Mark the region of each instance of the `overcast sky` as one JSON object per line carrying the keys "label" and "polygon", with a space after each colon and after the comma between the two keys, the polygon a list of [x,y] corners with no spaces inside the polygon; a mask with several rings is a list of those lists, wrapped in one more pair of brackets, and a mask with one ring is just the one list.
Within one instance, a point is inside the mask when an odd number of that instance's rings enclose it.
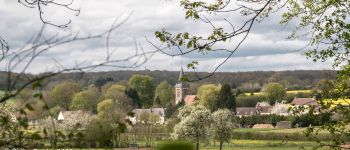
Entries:
{"label": "overcast sky", "polygon": [[[45,34],[50,35],[57,33],[61,34],[78,32],[82,35],[95,34],[99,33],[108,29],[117,17],[120,21],[130,15],[129,19],[111,35],[111,47],[117,48],[113,57],[121,58],[132,55],[135,51],[135,41],[147,51],[156,50],[146,41],[146,37],[156,44],[160,44],[154,37],[154,32],[165,29],[173,33],[188,31],[189,32],[204,35],[210,33],[210,26],[200,22],[195,22],[191,20],[185,20],[185,15],[184,11],[180,6],[178,0],[167,1],[163,0],[75,0],[72,8],[81,8],[81,12],[79,16],[74,16],[73,12],[63,8],[50,7],[44,8],[46,19],[58,24],[63,23],[71,18],[72,22],[67,29],[60,29],[53,27],[49,27],[45,30]],[[233,55],[231,59],[222,66],[218,71],[244,71],[267,70],[288,70],[311,69],[331,69],[329,63],[314,63],[303,55],[303,51],[294,51],[303,47],[307,41],[299,40],[287,40],[286,38],[292,29],[293,23],[288,26],[283,27],[279,24],[280,14],[273,14],[268,18],[257,24],[253,27],[252,31],[240,49]],[[66,67],[72,66],[76,63],[84,62],[87,65],[96,63],[102,60],[106,55],[104,38],[85,41],[77,42],[52,49],[42,55],[34,61],[29,71],[35,73],[46,71],[51,71],[56,69],[55,62],[60,62],[60,64]],[[23,45],[31,36],[39,30],[42,25],[39,18],[37,9],[26,8],[13,0],[0,0],[0,34],[8,43],[12,49],[17,49]],[[146,68],[152,70],[178,70],[187,63],[193,60],[199,60],[199,71],[211,71],[228,55],[224,53],[215,53],[207,55],[197,54],[193,54],[180,57],[172,57],[157,53],[144,66],[135,69],[142,70]],[[228,19],[235,24],[239,25],[245,19],[237,14],[223,14],[225,15],[209,16],[215,25],[225,25],[224,17]],[[227,48],[231,48],[235,41],[218,45]],[[117,70],[120,68],[105,68],[98,69],[101,70]],[[0,63],[2,70],[5,65]]]}

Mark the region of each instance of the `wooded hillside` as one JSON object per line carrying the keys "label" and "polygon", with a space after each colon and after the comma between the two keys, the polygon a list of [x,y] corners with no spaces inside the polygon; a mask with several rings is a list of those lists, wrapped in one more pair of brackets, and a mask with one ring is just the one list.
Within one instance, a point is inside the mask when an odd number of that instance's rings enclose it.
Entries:
{"label": "wooded hillside", "polygon": [[[279,82],[281,83],[290,90],[303,89],[309,89],[316,85],[320,80],[325,79],[334,79],[337,73],[336,71],[328,70],[298,70],[294,71],[265,71],[243,72],[218,72],[213,76],[207,79],[197,82],[191,83],[192,87],[195,88],[199,85],[205,83],[226,83],[230,84],[234,88],[240,88],[244,91],[248,92],[252,92],[259,91],[263,85],[269,82]],[[124,80],[128,80],[133,74],[137,74],[148,75],[154,78],[154,82],[157,84],[164,80],[168,81],[172,86],[178,81],[179,71],[151,71],[145,70],[143,71],[117,71],[101,72],[79,73],[68,73],[59,75],[54,77],[48,82],[44,82],[45,88],[50,88],[58,82],[65,80],[72,80],[76,81],[81,84],[85,87],[98,81],[106,81],[119,82]],[[4,87],[6,83],[0,82],[0,87]]]}

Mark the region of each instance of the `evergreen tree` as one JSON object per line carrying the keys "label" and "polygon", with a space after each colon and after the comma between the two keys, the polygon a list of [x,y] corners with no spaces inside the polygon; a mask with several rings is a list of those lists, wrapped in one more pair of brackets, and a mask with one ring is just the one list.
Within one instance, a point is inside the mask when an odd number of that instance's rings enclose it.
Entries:
{"label": "evergreen tree", "polygon": [[133,107],[138,108],[142,107],[141,106],[139,97],[137,91],[134,89],[129,87],[129,88],[126,89],[125,92],[128,97],[132,99],[133,103]]}
{"label": "evergreen tree", "polygon": [[153,104],[154,107],[161,107],[161,102],[159,96],[156,96]]}
{"label": "evergreen tree", "polygon": [[154,88],[153,78],[149,76],[135,74],[129,79],[129,83],[128,81],[130,87],[137,91],[137,92],[142,108],[148,108],[152,106],[154,98],[155,86]]}
{"label": "evergreen tree", "polygon": [[224,84],[221,88],[220,92],[219,92],[218,96],[217,105],[216,103],[218,109],[222,109],[226,108],[230,110],[235,112],[236,110],[236,100],[234,94],[232,93],[230,85],[226,84]]}

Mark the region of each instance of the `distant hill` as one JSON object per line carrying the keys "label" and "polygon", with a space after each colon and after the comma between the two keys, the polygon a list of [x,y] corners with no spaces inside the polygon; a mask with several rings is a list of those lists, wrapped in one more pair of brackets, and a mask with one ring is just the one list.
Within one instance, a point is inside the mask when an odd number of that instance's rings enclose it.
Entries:
{"label": "distant hill", "polygon": [[[264,71],[242,72],[218,72],[213,76],[209,78],[197,82],[191,83],[192,87],[196,87],[201,84],[206,83],[212,83],[216,84],[221,83],[228,83],[234,88],[240,87],[244,91],[251,92],[255,92],[260,90],[260,88],[268,82],[279,82],[285,85],[288,89],[292,90],[309,89],[316,85],[320,80],[325,79],[335,79],[337,72],[330,70],[297,70],[295,71]],[[127,81],[133,74],[137,74],[148,75],[154,78],[155,85],[164,80],[168,81],[170,84],[174,85],[178,81],[179,71],[151,71],[147,70],[141,71],[132,71],[124,70],[122,71],[95,72],[81,73],[67,73],[61,74],[52,78],[44,83],[45,88],[51,88],[55,84],[62,81],[67,80],[74,80],[85,86],[95,83],[96,80],[100,79],[104,79],[108,78],[113,79],[113,82]],[[6,74],[2,72],[0,74],[0,88],[6,88]],[[199,73],[202,75],[209,74],[207,73]]]}

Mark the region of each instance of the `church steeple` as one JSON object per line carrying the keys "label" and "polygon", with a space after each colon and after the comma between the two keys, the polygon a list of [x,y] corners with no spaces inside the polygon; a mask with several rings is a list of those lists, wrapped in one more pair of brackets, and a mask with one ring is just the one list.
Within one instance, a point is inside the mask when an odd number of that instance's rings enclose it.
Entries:
{"label": "church steeple", "polygon": [[180,71],[178,83],[175,86],[175,104],[177,104],[184,100],[185,95],[187,95],[188,87],[188,85],[182,81],[182,77],[183,78],[185,74],[183,70],[183,68],[181,68],[181,71]]}
{"label": "church steeple", "polygon": [[182,79],[184,76],[184,72],[182,67],[181,70],[182,71],[180,71],[178,83],[182,83]]}

